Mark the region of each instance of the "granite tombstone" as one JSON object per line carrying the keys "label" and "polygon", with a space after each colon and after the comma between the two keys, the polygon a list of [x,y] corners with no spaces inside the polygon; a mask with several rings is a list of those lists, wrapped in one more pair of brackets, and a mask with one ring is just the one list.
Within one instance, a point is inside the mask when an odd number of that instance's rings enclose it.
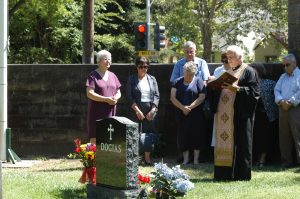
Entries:
{"label": "granite tombstone", "polygon": [[139,156],[138,149],[139,136],[138,131],[138,124],[124,117],[117,117],[116,116],[96,121],[96,141],[97,145],[96,160],[96,186],[88,185],[88,198],[135,198],[138,194],[139,188],[137,183],[138,181],[138,160]]}

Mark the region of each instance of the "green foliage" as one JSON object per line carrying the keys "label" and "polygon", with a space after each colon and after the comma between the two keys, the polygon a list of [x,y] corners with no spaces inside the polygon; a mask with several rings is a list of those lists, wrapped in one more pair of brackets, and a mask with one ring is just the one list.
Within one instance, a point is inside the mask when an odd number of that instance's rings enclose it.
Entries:
{"label": "green foliage", "polygon": [[[10,43],[9,63],[81,63],[82,49],[82,33],[81,29],[82,25],[83,1],[77,0],[47,0],[43,1],[33,0],[28,0],[18,9],[10,19],[10,26],[9,33],[11,38]],[[95,51],[105,48],[113,53],[114,62],[127,62],[134,55],[131,38],[131,29],[124,27],[129,27],[128,23],[124,20],[132,8],[129,2],[120,1],[127,10],[124,10],[117,0],[95,0],[94,8],[95,16],[94,20],[95,26]],[[17,1],[10,0],[10,9],[14,6]]]}
{"label": "green foliage", "polygon": [[131,59],[134,55],[134,49],[132,45],[131,44],[133,39],[132,37],[128,37],[128,35],[124,34],[117,36],[113,36],[109,34],[104,34],[106,35],[95,35],[94,40],[94,48],[100,50],[104,49],[109,50],[112,54],[113,63],[114,62],[118,62],[123,61],[121,62],[127,63],[132,61]]}
{"label": "green foliage", "polygon": [[[197,45],[198,49],[198,53],[211,50],[216,51],[220,51],[224,46],[233,44],[242,45],[242,43],[238,35],[242,36],[246,36],[250,31],[254,31],[258,37],[268,35],[272,31],[287,31],[287,0],[279,0],[263,1],[257,0],[253,1],[243,0],[231,0],[227,1],[221,0],[204,1],[198,0],[180,0],[174,1],[158,0],[154,2],[153,12],[162,24],[165,24],[167,29],[169,38],[174,37],[180,38],[178,43],[171,43],[172,49],[179,55],[183,54],[181,47],[184,42],[188,40],[194,41]],[[211,40],[213,45],[211,49],[206,49],[211,47],[204,45],[209,40]]]}
{"label": "green foliage", "polygon": [[[265,36],[271,31],[287,31],[287,0],[274,0],[266,1],[256,0],[252,1],[244,0],[212,0],[208,1],[196,0],[178,0],[174,1],[162,0],[151,0],[151,23],[158,21],[162,25],[166,25],[167,38],[178,38],[176,42],[169,42],[168,50],[160,52],[160,60],[170,55],[183,56],[181,45],[188,40],[193,40],[197,45],[199,54],[212,51],[219,51],[228,44],[241,44],[241,40],[236,35],[244,35],[253,30],[257,37]],[[84,1],[78,0],[26,0],[10,18],[9,26],[10,44],[9,63],[81,63],[82,49],[82,17]],[[133,21],[146,21],[146,4],[144,0],[95,0],[94,6],[95,40],[95,51],[105,49],[112,51],[114,62],[128,62],[134,57],[133,40]],[[10,10],[20,0],[9,0]]]}

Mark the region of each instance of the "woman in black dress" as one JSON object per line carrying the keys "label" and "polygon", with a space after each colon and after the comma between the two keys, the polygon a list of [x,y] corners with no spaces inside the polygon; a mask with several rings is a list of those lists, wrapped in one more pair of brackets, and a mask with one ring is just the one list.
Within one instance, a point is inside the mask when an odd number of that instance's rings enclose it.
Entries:
{"label": "woman in black dress", "polygon": [[278,126],[278,121],[279,113],[278,106],[275,102],[274,90],[276,82],[270,79],[265,78],[266,71],[264,65],[261,63],[253,63],[249,65],[255,69],[259,81],[260,93],[260,98],[258,102],[255,114],[254,128],[253,133],[253,151],[255,155],[257,155],[258,160],[257,165],[260,168],[264,167],[266,162],[267,155],[269,155],[275,147],[275,142],[278,132],[276,126]]}
{"label": "woman in black dress", "polygon": [[197,66],[192,60],[184,65],[184,76],[179,78],[174,81],[171,90],[171,96],[170,100],[176,108],[176,122],[178,126],[179,146],[180,151],[183,153],[183,157],[184,159],[183,164],[187,164],[189,161],[189,150],[194,150],[194,164],[199,164],[199,156],[200,150],[204,149],[205,145],[205,129],[204,116],[202,108],[202,103],[204,100],[206,91],[204,83],[200,78],[194,77],[197,70]]}

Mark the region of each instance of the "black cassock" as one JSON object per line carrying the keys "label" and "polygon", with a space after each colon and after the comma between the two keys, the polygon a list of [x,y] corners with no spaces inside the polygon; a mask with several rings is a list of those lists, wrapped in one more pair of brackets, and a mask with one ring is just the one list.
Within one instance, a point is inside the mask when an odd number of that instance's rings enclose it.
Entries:
{"label": "black cassock", "polygon": [[[251,180],[252,156],[252,147],[253,129],[255,108],[259,98],[259,89],[258,80],[255,71],[248,65],[241,75],[238,81],[239,91],[237,91],[234,103],[234,141],[233,162],[232,167],[222,166],[214,166],[214,178],[217,180]],[[208,89],[208,98],[210,102],[211,108],[214,113],[216,114],[220,96],[221,91],[217,90]]]}

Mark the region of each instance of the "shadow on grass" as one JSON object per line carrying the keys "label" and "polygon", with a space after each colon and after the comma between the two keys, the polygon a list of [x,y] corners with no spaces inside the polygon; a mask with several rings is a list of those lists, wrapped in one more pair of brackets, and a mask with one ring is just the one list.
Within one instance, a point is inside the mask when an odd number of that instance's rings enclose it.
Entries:
{"label": "shadow on grass", "polygon": [[85,199],[86,197],[86,187],[84,187],[80,189],[69,189],[59,190],[55,191],[55,195],[54,193],[55,198],[68,199]]}
{"label": "shadow on grass", "polygon": [[194,179],[190,179],[191,182],[196,183],[202,182],[205,183],[212,183],[217,182],[212,178],[204,177],[206,178]]}
{"label": "shadow on grass", "polygon": [[252,167],[252,171],[259,172],[280,172],[286,170],[279,165],[271,165],[267,166],[269,165],[266,166],[262,168],[260,168],[256,166]]}
{"label": "shadow on grass", "polygon": [[297,183],[299,184],[300,182],[300,177],[295,177],[293,180]]}
{"label": "shadow on grass", "polygon": [[82,167],[76,167],[74,168],[64,168],[58,169],[60,168],[54,169],[46,169],[38,170],[35,172],[68,172],[72,171],[81,170],[84,168]]}
{"label": "shadow on grass", "polygon": [[214,165],[210,163],[202,163],[198,165],[189,164],[187,165],[181,165],[181,168],[188,170],[192,170],[197,171],[197,170],[202,172],[203,173],[212,173],[213,171]]}

